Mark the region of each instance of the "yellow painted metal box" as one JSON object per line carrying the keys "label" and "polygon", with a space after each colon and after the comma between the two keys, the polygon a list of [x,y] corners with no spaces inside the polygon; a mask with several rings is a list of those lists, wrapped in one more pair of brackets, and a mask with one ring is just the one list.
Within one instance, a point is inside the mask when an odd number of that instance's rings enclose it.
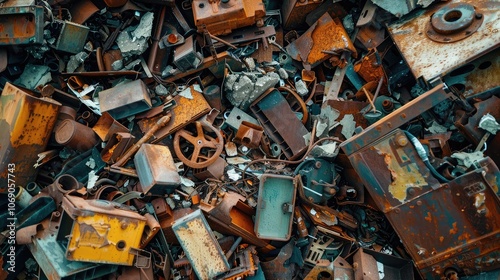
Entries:
{"label": "yellow painted metal box", "polygon": [[146,223],[146,218],[135,212],[122,208],[126,206],[103,200],[86,200],[82,198],[74,196],[65,196],[62,205],[64,211],[57,239],[69,238],[65,256],[68,260],[133,266],[135,257],[138,256],[141,239]]}
{"label": "yellow painted metal box", "polygon": [[49,141],[51,133],[55,125],[61,104],[53,99],[47,98],[37,98],[33,93],[28,90],[6,83],[0,97],[0,183],[0,193],[7,193],[7,185],[19,185],[24,186],[35,179],[38,169],[32,168],[38,159],[38,154],[44,152]]}

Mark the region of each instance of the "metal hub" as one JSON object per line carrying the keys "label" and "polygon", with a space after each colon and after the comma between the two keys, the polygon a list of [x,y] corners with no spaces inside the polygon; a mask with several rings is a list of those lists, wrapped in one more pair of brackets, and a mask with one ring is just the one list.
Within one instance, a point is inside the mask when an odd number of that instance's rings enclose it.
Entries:
{"label": "metal hub", "polygon": [[432,15],[426,31],[427,36],[432,40],[437,42],[448,43],[459,41],[473,34],[481,25],[483,21],[483,17],[481,13],[477,13],[475,7],[469,4],[463,3],[452,3],[441,8]]}

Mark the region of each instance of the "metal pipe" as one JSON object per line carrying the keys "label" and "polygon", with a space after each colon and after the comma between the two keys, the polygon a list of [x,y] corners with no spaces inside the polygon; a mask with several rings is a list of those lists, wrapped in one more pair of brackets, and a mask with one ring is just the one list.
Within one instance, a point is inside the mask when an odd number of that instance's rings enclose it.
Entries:
{"label": "metal pipe", "polygon": [[116,163],[111,166],[113,168],[117,168],[123,166],[133,155],[140,148],[142,144],[149,140],[157,130],[164,126],[169,122],[171,118],[171,114],[167,114],[169,115],[164,116],[158,120],[156,124],[136,143],[129,148],[126,152]]}

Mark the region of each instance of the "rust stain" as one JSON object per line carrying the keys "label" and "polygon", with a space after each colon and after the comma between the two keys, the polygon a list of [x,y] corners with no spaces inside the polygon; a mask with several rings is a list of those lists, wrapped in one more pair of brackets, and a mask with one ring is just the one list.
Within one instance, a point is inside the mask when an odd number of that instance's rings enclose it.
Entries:
{"label": "rust stain", "polygon": [[463,241],[468,241],[471,237],[471,236],[468,232],[464,232],[463,234],[458,237],[458,240]]}
{"label": "rust stain", "polygon": [[392,179],[392,183],[389,185],[388,190],[392,195],[393,197],[401,202],[405,201],[407,194],[407,190],[410,188],[421,188],[427,184],[426,180],[420,172],[416,163],[411,163],[403,167],[400,166],[397,160],[392,159],[392,152],[389,144],[389,140],[385,140],[377,145],[375,147],[380,155],[384,155],[384,160],[391,174]]}
{"label": "rust stain", "polygon": [[449,234],[457,234],[458,232],[457,223],[455,222],[451,225],[453,225],[453,228],[449,230]]}
{"label": "rust stain", "polygon": [[427,216],[425,218],[426,221],[431,222],[432,222],[432,214],[429,212],[427,212]]}
{"label": "rust stain", "polygon": [[439,237],[440,242],[443,242],[444,241],[444,237],[442,236]]}
{"label": "rust stain", "polygon": [[186,227],[182,226],[175,231],[180,241],[182,239],[183,247],[188,254],[189,252],[189,259],[193,266],[198,272],[200,277],[204,279],[209,279],[222,272],[227,271],[226,265],[220,255],[217,246],[213,242],[201,219],[193,219],[193,220],[186,222]]}
{"label": "rust stain", "polygon": [[487,212],[486,203],[485,204],[486,197],[484,193],[482,192],[480,193],[475,194],[475,198],[474,205],[476,207],[477,211],[477,213],[481,214],[485,214],[483,213]]}

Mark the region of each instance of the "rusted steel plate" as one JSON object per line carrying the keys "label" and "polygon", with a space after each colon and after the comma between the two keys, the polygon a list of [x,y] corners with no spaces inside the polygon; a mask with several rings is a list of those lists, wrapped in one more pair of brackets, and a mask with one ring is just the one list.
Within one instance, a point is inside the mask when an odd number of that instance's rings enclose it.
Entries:
{"label": "rusted steel plate", "polygon": [[252,217],[254,214],[254,209],[244,203],[245,199],[242,195],[232,192],[227,192],[221,202],[215,207],[205,203],[201,203],[199,207],[205,214],[209,222],[212,229],[224,234],[239,236],[243,237],[243,241],[257,246],[260,251],[268,251],[276,249],[266,241],[257,237],[254,231],[254,224]]}
{"label": "rusted steel plate", "polygon": [[283,27],[288,30],[295,29],[304,25],[307,15],[314,10],[323,3],[324,0],[305,1],[303,0],[284,0],[282,8],[283,22]]}
{"label": "rusted steel plate", "polygon": [[342,24],[338,19],[335,20],[326,12],[318,21],[296,40],[286,47],[287,52],[296,60],[308,64],[313,68],[332,56],[331,52],[335,52],[340,55],[344,50],[349,50],[355,58],[357,56],[357,52]]}
{"label": "rusted steel plate", "polygon": [[[155,138],[151,143],[157,143],[169,135],[181,129],[190,123],[198,119],[202,116],[210,111],[211,108],[201,92],[199,92],[192,87],[190,91],[192,98],[187,98],[178,94],[174,99],[175,105],[170,112],[171,116],[171,121],[154,133]],[[154,117],[145,119],[138,122],[140,129],[145,133],[164,115],[158,115]]]}
{"label": "rusted steel plate", "polygon": [[[460,267],[467,276],[499,268],[499,263],[489,261],[500,257],[500,203],[490,184],[484,178],[479,172],[471,172],[443,185],[439,189],[427,193],[420,197],[416,198],[397,209],[390,211],[387,215],[410,255],[426,279],[437,278],[447,267],[456,266]],[[500,175],[496,169],[496,177]]]}
{"label": "rusted steel plate", "polygon": [[486,91],[500,87],[500,48],[499,48],[473,61],[453,70],[442,79],[450,88],[454,88],[461,92],[465,98],[470,99]]}
{"label": "rusted steel plate", "polygon": [[382,136],[408,122],[419,115],[423,112],[435,106],[444,100],[451,97],[452,95],[444,91],[443,85],[439,85],[411,101],[370,126],[361,133],[354,136],[340,145],[344,152],[349,155],[371,143]]}
{"label": "rusted steel plate", "polygon": [[498,263],[489,263],[487,260],[499,257],[500,241],[500,203],[497,195],[500,173],[492,160],[485,160],[479,164],[484,167],[459,177],[447,184],[440,184],[425,166],[412,146],[399,129],[370,144],[350,156],[351,163],[359,174],[363,174],[361,180],[375,201],[378,207],[384,212],[420,271],[427,278],[435,278],[450,266],[459,264],[467,275],[476,274],[483,270],[498,268]]}
{"label": "rusted steel plate", "polygon": [[[28,92],[7,82],[0,97],[0,130],[3,136],[0,139],[0,179],[7,183],[8,175],[8,166],[13,167],[15,178],[16,185],[24,186],[35,179],[37,170],[32,167],[38,161],[38,154],[44,152],[57,119],[58,114],[61,104],[49,98],[37,98],[33,96]],[[6,184],[0,184],[0,193],[6,192]]]}
{"label": "rusted steel plate", "polygon": [[4,2],[0,8],[0,45],[21,45],[39,43],[43,43],[44,11],[43,7],[34,5],[34,1],[11,0],[11,1]]}
{"label": "rusted steel plate", "polygon": [[[451,1],[447,1],[416,13],[413,18],[400,21],[389,26],[389,31],[396,44],[416,78],[422,77],[428,81],[445,74],[461,65],[467,63],[488,52],[496,48],[500,43],[500,22],[498,19],[500,16],[500,1],[494,1],[455,0]],[[477,14],[481,14],[484,20],[480,27],[473,34],[466,38],[456,42],[450,43],[443,43],[434,41],[428,38],[426,34],[426,28],[430,21],[433,14],[446,5],[454,4],[452,3],[468,3],[474,6]]]}
{"label": "rusted steel plate", "polygon": [[212,279],[218,275],[227,271],[230,269],[228,262],[218,242],[203,215],[200,209],[178,220],[173,224],[172,228],[198,277],[201,279]]}
{"label": "rusted steel plate", "polygon": [[308,134],[308,131],[302,123],[296,116],[283,96],[277,89],[272,88],[267,91],[260,97],[250,105],[250,109],[261,123],[269,138],[279,145],[287,158],[292,160],[303,154],[307,148],[306,142],[304,136]]}

